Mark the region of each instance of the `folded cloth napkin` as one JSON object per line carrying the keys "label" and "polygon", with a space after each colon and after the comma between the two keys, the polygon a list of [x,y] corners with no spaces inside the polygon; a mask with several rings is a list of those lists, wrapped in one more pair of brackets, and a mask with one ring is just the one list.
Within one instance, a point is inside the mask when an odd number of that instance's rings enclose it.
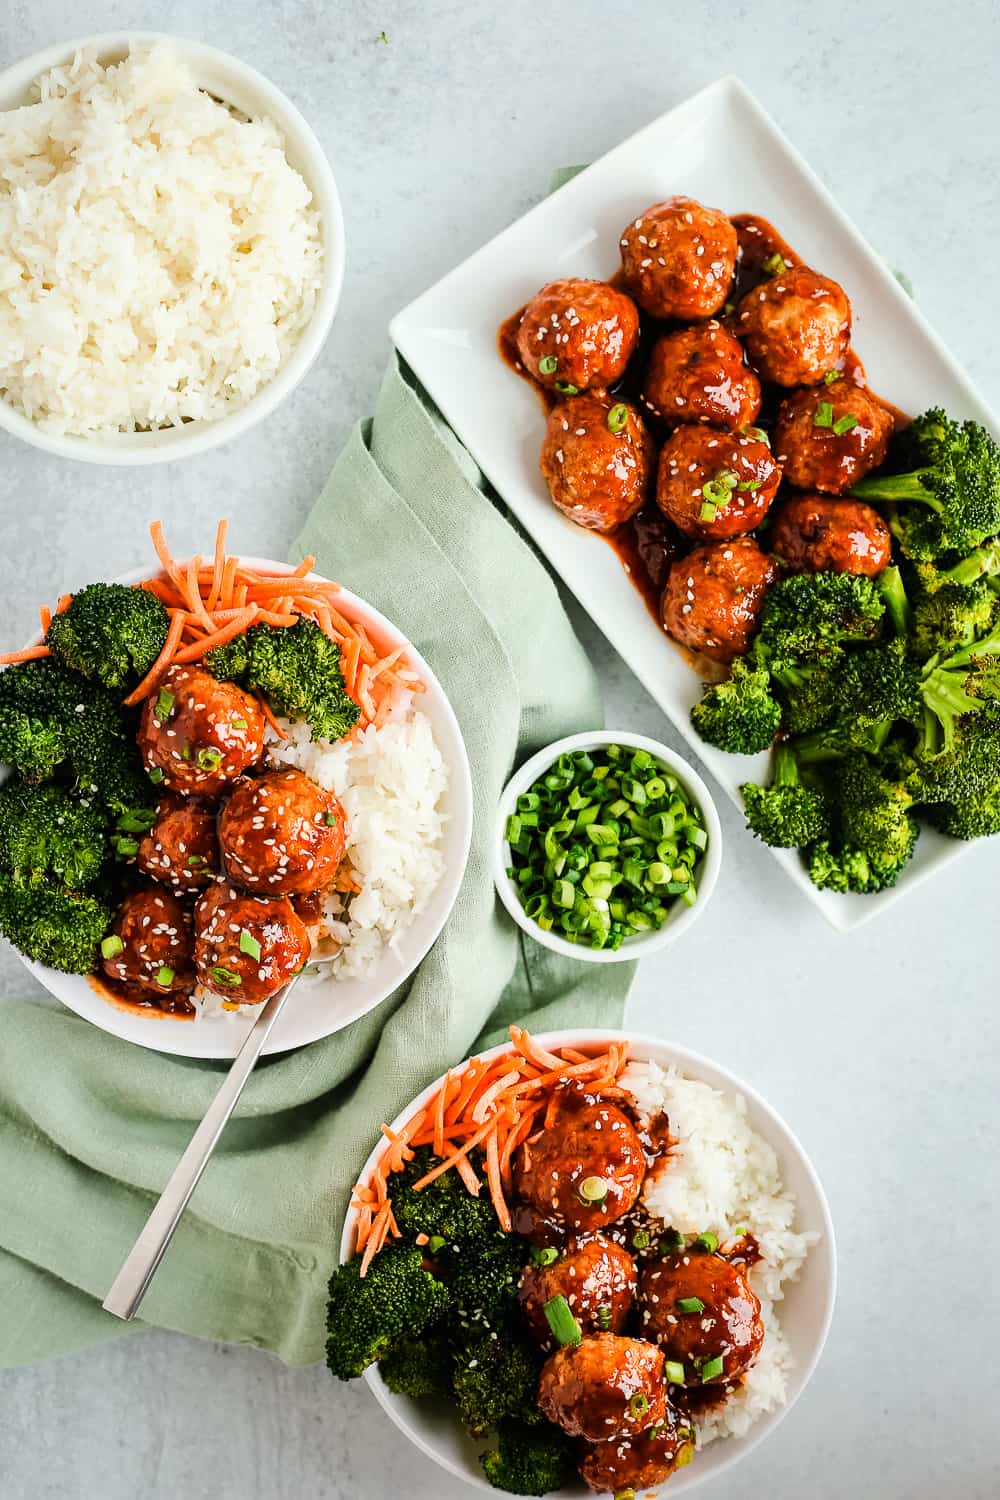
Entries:
{"label": "folded cloth napkin", "polygon": [[[355,430],[293,551],[296,559],[315,552],[318,568],[359,592],[398,624],[435,667],[459,718],[472,765],[476,815],[468,870],[448,925],[412,980],[368,1016],[323,1042],[259,1064],[143,1304],[143,1323],[269,1349],[291,1364],[319,1359],[323,1353],[325,1292],[352,1183],[378,1132],[422,1087],[474,1048],[495,1042],[515,1017],[535,1028],[619,1024],[633,965],[599,967],[557,958],[521,935],[494,899],[490,842],[498,796],[513,765],[557,737],[600,723],[600,699],[592,666],[575,638],[550,575],[487,493],[474,463],[402,368],[391,363],[374,416]],[[0,1363],[15,1364],[69,1351],[125,1332],[128,1327],[102,1311],[99,1303],[218,1085],[225,1065],[159,1055],[115,1039],[61,1009],[8,998],[0,1048]]]}

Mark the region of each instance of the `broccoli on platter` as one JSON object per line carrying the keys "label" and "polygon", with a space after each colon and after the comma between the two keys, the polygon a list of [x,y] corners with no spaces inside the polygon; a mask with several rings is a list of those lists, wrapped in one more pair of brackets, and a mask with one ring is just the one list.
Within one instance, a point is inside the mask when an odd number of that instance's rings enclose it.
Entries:
{"label": "broccoli on platter", "polygon": [[757,837],[772,847],[801,848],[823,837],[829,831],[829,813],[823,794],[803,784],[794,750],[789,745],[780,745],[775,752],[773,777],[770,785],[744,784],[741,789],[748,826]]}
{"label": "broccoli on platter", "polygon": [[691,708],[691,723],[703,740],[717,748],[736,754],[752,754],[767,749],[773,741],[781,720],[781,708],[772,691],[768,672],[738,657],[732,665],[729,677],[723,681],[706,685],[701,700]]}
{"label": "broccoli on platter", "polygon": [[493,1487],[516,1495],[541,1496],[561,1488],[570,1481],[574,1469],[574,1444],[556,1425],[547,1422],[540,1426],[530,1426],[514,1421],[504,1421],[499,1425],[496,1445],[479,1457],[486,1477]]}
{"label": "broccoli on platter", "polygon": [[882,594],[872,579],[856,574],[829,572],[790,575],[774,584],[765,598],[757,644],[764,662],[774,659],[784,661],[837,660],[845,643],[870,642],[879,636],[886,607]]}
{"label": "broccoli on platter", "polygon": [[904,641],[896,639],[850,653],[837,670],[832,690],[833,714],[824,727],[793,742],[800,764],[804,766],[835,760],[855,750],[877,753],[885,743],[897,722],[919,722],[921,706],[917,671],[907,659]]}
{"label": "broccoli on platter", "polygon": [[164,646],[169,624],[168,613],[163,604],[148,590],[112,583],[94,583],[77,592],[63,612],[54,616],[46,632],[45,641],[60,662],[89,679],[94,679],[114,690],[133,687],[150,670]]}
{"label": "broccoli on platter", "polygon": [[310,726],[312,737],[334,741],[349,733],[360,717],[360,706],[348,695],[340,665],[340,648],[314,621],[302,617],[292,626],[253,625],[244,635],[207,653],[203,666],[218,678],[237,682],[245,688],[261,695],[276,714],[295,720],[305,720]]}
{"label": "broccoli on platter", "polygon": [[947,583],[935,592],[922,592],[914,599],[912,628],[909,643],[912,653],[918,660],[925,661],[936,655],[946,655],[989,634],[1000,618],[1000,598],[983,579],[968,586]]}
{"label": "broccoli on platter", "polygon": [[891,502],[895,508],[889,525],[906,557],[916,560],[934,560],[951,551],[967,553],[1000,532],[1000,448],[987,430],[976,421],[954,421],[937,407],[917,417],[894,441],[887,472],[883,471],[860,480],[852,489],[852,495],[869,503]]}

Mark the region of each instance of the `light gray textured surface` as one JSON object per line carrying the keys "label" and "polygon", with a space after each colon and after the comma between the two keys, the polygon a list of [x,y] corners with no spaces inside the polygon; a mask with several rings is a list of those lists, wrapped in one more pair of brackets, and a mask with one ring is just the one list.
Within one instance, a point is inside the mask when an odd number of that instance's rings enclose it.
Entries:
{"label": "light gray textured surface", "polygon": [[[206,519],[229,512],[237,548],[282,556],[355,418],[373,405],[392,313],[542,195],[552,165],[589,159],[723,71],[739,71],[889,262],[906,267],[926,312],[992,402],[1000,401],[988,291],[1000,217],[995,155],[1000,128],[997,9],[987,0],[803,7],[635,0],[627,9],[581,0],[569,7],[403,0],[348,5],[179,0],[165,6],[16,1],[0,12],[0,64],[88,28],[157,27],[220,44],[261,68],[300,105],[334,160],[348,223],[348,271],[341,311],[322,359],[298,394],[249,439],[186,465],[131,472],[71,466],[0,439],[2,639],[19,642],[54,585],[44,554],[57,537],[66,555],[60,581],[67,588],[141,559],[148,520],[162,514],[178,551],[204,545]],[[996,845],[975,848],[943,888],[925,888],[849,940],[832,934],[723,805],[728,849],[712,913],[683,944],[642,968],[627,1020],[711,1054],[749,1079],[792,1122],[824,1177],[839,1233],[842,1291],[826,1358],[793,1416],[734,1476],[702,1491],[707,1500],[748,1493],[784,1500],[864,1496],[982,1500],[998,1495],[998,1309],[989,1265],[997,1240],[997,1006],[980,935],[995,931]],[[363,1389],[334,1387],[321,1369],[289,1371],[262,1354],[141,1332],[90,1354],[0,1377],[0,1488],[5,1500],[196,1500],[349,1500],[405,1494],[415,1500],[459,1500],[470,1492],[404,1445]],[[603,664],[610,720],[673,741],[664,718],[582,620],[583,635]],[[0,953],[0,994],[31,987],[16,959]]]}

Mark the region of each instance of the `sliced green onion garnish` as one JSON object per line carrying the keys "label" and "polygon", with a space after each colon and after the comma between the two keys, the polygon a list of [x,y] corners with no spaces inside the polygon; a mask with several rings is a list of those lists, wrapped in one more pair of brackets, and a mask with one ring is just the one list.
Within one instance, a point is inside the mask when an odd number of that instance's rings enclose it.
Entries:
{"label": "sliced green onion garnish", "polygon": [[166,989],[173,982],[175,975],[175,970],[166,964],[160,967],[156,976],[156,981],[159,986]]}
{"label": "sliced green onion garnish", "polygon": [[609,1305],[601,1305],[596,1309],[595,1319],[598,1329],[605,1332],[610,1330],[612,1325],[612,1307]]}
{"label": "sliced green onion garnish", "polygon": [[242,981],[238,974],[222,966],[217,966],[210,969],[210,977],[216,983],[228,988],[241,987]]}
{"label": "sliced green onion garnish", "polygon": [[246,730],[248,727],[248,721],[244,718],[236,718],[231,721],[232,727],[242,730]]}
{"label": "sliced green onion garnish", "polygon": [[133,838],[119,837],[114,840],[116,852],[121,856],[127,858],[134,856],[138,851],[138,844]]}
{"label": "sliced green onion garnish", "polygon": [[324,812],[324,824],[329,827],[334,827],[337,823],[337,817],[335,813],[331,811]]}
{"label": "sliced green onion garnish", "polygon": [[556,1262],[559,1256],[558,1250],[554,1247],[533,1247],[530,1258],[533,1265],[540,1267],[546,1267]]}
{"label": "sliced green onion garnish", "polygon": [[701,520],[709,522],[714,521],[717,515],[718,507],[711,502],[705,501],[700,505],[699,512],[699,516]]}
{"label": "sliced green onion garnish", "polygon": [[113,934],[104,938],[100,945],[101,954],[106,959],[112,959],[124,950],[124,943],[118,935]]}
{"label": "sliced green onion garnish", "polygon": [[665,1233],[661,1240],[660,1245],[661,1253],[666,1254],[674,1253],[684,1248],[685,1244],[685,1240],[683,1235],[677,1231],[671,1230]]}
{"label": "sliced green onion garnish", "polygon": [[190,867],[199,867],[204,864],[204,860],[202,856],[195,854],[187,856],[186,865]]}
{"label": "sliced green onion garnish", "polygon": [[245,928],[240,931],[238,948],[240,952],[250,957],[255,961],[259,961],[261,956],[261,943]]}
{"label": "sliced green onion garnish", "polygon": [[574,395],[578,393],[578,388],[571,383],[560,380],[555,381],[555,389],[560,393],[566,395]]}
{"label": "sliced green onion garnish", "polygon": [[136,809],[119,815],[116,825],[118,829],[128,832],[147,832],[154,824],[156,817],[155,809]]}
{"label": "sliced green onion garnish", "polygon": [[703,1312],[705,1308],[704,1302],[698,1297],[679,1298],[676,1303],[678,1311],[684,1314],[695,1314]]}
{"label": "sliced green onion garnish", "polygon": [[223,758],[223,751],[216,747],[207,747],[199,750],[197,756],[197,764],[201,769],[212,770],[220,764]]}
{"label": "sliced green onion garnish", "polygon": [[665,1376],[668,1382],[678,1385],[683,1385],[685,1381],[685,1374],[683,1362],[670,1361],[666,1361],[664,1366]]}
{"label": "sliced green onion garnish", "polygon": [[826,401],[818,403],[813,419],[813,425],[822,428],[832,428],[834,424],[833,421],[833,407],[831,403]]}
{"label": "sliced green onion garnish", "polygon": [[558,359],[553,355],[549,354],[542,357],[539,361],[539,372],[544,375],[551,375],[555,373],[558,367]]}
{"label": "sliced green onion garnish", "polygon": [[161,768],[157,767],[147,769],[147,774],[150,781],[157,785],[161,784],[165,778],[165,773]]}
{"label": "sliced green onion garnish", "polygon": [[632,1247],[637,1250],[643,1250],[649,1247],[650,1241],[650,1237],[647,1231],[643,1230],[639,1230],[632,1236]]}
{"label": "sliced green onion garnish", "polygon": [[858,417],[851,413],[847,413],[833,423],[833,432],[837,435],[842,435],[849,431],[858,424]]}
{"label": "sliced green onion garnish", "polygon": [[165,688],[161,688],[158,693],[153,715],[160,724],[169,717],[175,702],[175,695]]}
{"label": "sliced green onion garnish", "polygon": [[604,1202],[608,1194],[608,1185],[605,1179],[598,1176],[588,1176],[579,1184],[578,1195],[582,1202],[588,1205],[598,1205]]}
{"label": "sliced green onion garnish", "polygon": [[636,1500],[636,1493],[634,1489],[630,1487],[627,1487],[614,1491],[612,1500]]}
{"label": "sliced green onion garnish", "polygon": [[779,274],[787,269],[787,263],[779,251],[775,251],[762,262],[762,269],[770,275],[774,275]]}
{"label": "sliced green onion garnish", "polygon": [[694,1242],[695,1247],[713,1253],[718,1249],[718,1237],[713,1232],[703,1232],[697,1236]]}
{"label": "sliced green onion garnish", "polygon": [[838,381],[841,377],[841,372],[835,369],[830,369],[824,376],[824,384],[828,386]]}
{"label": "sliced green onion garnish", "polygon": [[428,1249],[431,1254],[438,1254],[444,1247],[446,1243],[445,1237],[440,1235],[435,1235],[430,1237],[428,1244]]}
{"label": "sliced green onion garnish", "polygon": [[628,406],[624,403],[618,403],[609,410],[607,418],[607,425],[612,433],[620,433],[628,424]]}
{"label": "sliced green onion garnish", "polygon": [[641,1392],[636,1392],[630,1399],[628,1403],[629,1414],[635,1417],[643,1417],[649,1409],[649,1400],[645,1393]]}
{"label": "sliced green onion garnish", "polygon": [[724,1370],[724,1356],[719,1356],[702,1364],[699,1371],[700,1377],[702,1383],[707,1383],[721,1375]]}
{"label": "sliced green onion garnish", "polygon": [[545,1303],[543,1310],[553,1336],[559,1345],[577,1345],[583,1340],[580,1326],[573,1314],[566,1298],[560,1293]]}

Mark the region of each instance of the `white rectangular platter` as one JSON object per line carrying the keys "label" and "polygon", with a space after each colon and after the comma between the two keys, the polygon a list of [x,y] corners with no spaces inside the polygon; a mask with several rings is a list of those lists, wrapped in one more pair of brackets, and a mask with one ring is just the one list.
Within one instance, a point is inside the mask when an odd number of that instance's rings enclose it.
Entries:
{"label": "white rectangular platter", "polygon": [[[635,674],[738,806],[741,782],[766,776],[766,758],[729,757],[702,743],[690,726],[688,713],[700,690],[698,679],[652,618],[609,545],[565,519],[551,504],[537,464],[545,422],[537,392],[507,367],[497,353],[497,331],[500,323],[550,280],[567,276],[609,277],[618,267],[618,239],[623,226],[650,203],[683,193],[729,213],[751,212],[769,219],[805,262],[843,283],[855,311],[853,341],[876,393],[910,413],[937,403],[956,416],[973,417],[1000,433],[998,422],[919,311],[810,169],[739,80],[725,77],[658,119],[593,164],[452,271],[394,318],[390,332],[396,346],[496,489]],[[916,855],[895,889],[873,897],[841,896],[814,888],[794,851],[772,851],[799,887],[835,927],[845,931],[865,921],[963,852],[967,846],[923,829]]]}

